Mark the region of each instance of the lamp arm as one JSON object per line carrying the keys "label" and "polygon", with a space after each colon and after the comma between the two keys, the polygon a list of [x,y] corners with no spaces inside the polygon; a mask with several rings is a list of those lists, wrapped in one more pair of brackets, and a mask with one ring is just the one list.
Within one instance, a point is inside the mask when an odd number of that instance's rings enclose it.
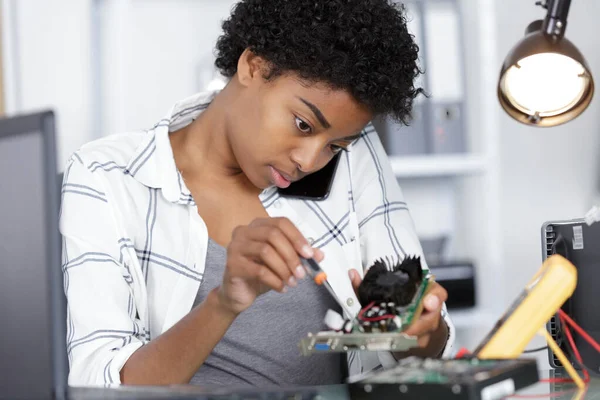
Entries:
{"label": "lamp arm", "polygon": [[560,40],[564,35],[567,24],[567,19],[570,7],[571,0],[547,0],[545,4],[538,3],[548,10],[547,14],[542,25],[542,31],[554,40]]}

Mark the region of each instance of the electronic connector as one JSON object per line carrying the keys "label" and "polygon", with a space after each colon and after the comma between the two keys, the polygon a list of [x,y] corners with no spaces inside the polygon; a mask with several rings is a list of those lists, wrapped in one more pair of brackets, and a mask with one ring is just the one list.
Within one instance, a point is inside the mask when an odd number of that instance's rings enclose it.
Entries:
{"label": "electronic connector", "polygon": [[[376,262],[366,275],[359,289],[359,297],[364,306],[354,319],[342,319],[340,315],[330,310],[325,318],[325,322],[331,330],[315,333],[310,333],[298,343],[303,355],[325,352],[344,352],[357,350],[380,351],[405,351],[418,345],[416,337],[408,336],[404,332],[421,314],[423,307],[423,299],[434,281],[434,277],[428,273],[424,276],[419,258],[407,258],[401,263],[391,266],[381,261]],[[404,303],[397,305],[392,299]],[[406,297],[407,291],[412,297]]]}

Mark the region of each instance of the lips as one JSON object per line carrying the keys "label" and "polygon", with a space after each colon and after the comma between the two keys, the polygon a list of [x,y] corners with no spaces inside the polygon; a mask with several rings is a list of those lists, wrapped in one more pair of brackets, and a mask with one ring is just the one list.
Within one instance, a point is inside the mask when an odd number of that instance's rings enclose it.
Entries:
{"label": "lips", "polygon": [[286,174],[271,166],[270,165],[271,176],[273,183],[278,187],[282,189],[284,189],[290,186],[293,181],[293,178]]}
{"label": "lips", "polygon": [[296,179],[291,175],[284,172],[278,169],[275,170],[285,179],[293,183]]}

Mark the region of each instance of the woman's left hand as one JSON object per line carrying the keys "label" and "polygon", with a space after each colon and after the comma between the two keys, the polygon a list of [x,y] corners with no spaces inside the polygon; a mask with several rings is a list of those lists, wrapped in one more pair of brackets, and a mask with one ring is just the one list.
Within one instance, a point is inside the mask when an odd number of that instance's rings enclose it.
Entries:
{"label": "woman's left hand", "polygon": [[[447,327],[441,316],[442,307],[448,296],[447,291],[435,281],[423,301],[423,310],[421,315],[417,321],[414,321],[404,333],[408,335],[417,337],[419,347],[424,350],[424,356],[434,357],[440,354],[445,345],[447,337]],[[348,272],[355,292],[357,292],[362,279],[357,271],[353,269]]]}

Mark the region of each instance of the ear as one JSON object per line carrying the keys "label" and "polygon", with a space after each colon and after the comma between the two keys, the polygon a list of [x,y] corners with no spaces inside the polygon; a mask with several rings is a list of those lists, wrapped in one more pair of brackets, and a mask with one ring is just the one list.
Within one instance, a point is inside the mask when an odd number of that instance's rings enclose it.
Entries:
{"label": "ear", "polygon": [[261,57],[256,55],[250,50],[246,48],[238,60],[237,77],[238,80],[241,85],[246,87],[251,85],[255,81],[259,79],[264,81],[264,74],[268,67],[267,61]]}

